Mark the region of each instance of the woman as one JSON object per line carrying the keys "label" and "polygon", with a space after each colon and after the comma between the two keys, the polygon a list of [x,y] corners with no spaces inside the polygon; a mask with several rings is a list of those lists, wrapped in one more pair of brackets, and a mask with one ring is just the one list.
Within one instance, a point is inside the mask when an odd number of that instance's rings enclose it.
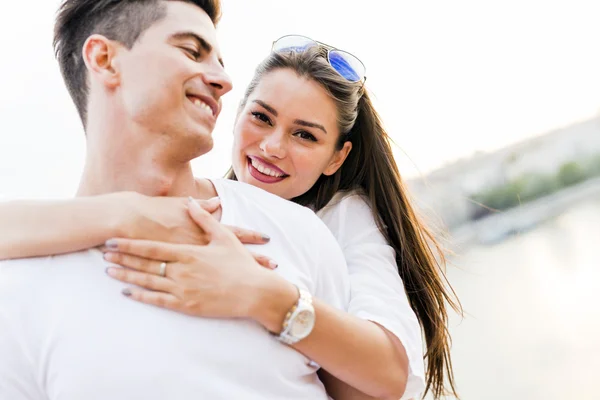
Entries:
{"label": "woman", "polygon": [[[256,186],[315,210],[335,235],[344,251],[350,273],[352,296],[346,315],[320,314],[316,326],[332,326],[361,338],[343,352],[330,354],[316,334],[292,346],[328,369],[321,377],[333,398],[409,398],[430,390],[436,399],[443,395],[446,379],[455,395],[449,348],[445,302],[458,309],[446,287],[442,272],[427,242],[436,243],[413,212],[393,157],[388,137],[364,88],[364,69],[355,57],[303,37],[289,36],[276,41],[273,52],[257,69],[240,105],[234,131],[233,166],[228,176]],[[21,257],[72,251],[98,245],[115,236],[174,241],[172,236],[196,238],[193,227],[181,227],[176,232],[161,227],[174,225],[168,210],[181,205],[181,199],[155,199],[127,194],[113,194],[58,203],[11,203],[0,208],[0,217],[3,221],[1,257]],[[130,251],[125,258],[112,248],[106,258],[123,266],[145,271],[145,259]],[[422,352],[418,322],[422,328],[427,348],[427,370],[425,384],[422,368]],[[128,283],[141,283],[112,268],[111,275]],[[59,225],[68,216],[74,221],[59,231],[43,229]],[[145,302],[142,290],[132,289],[125,294]],[[202,316],[191,308],[178,311]],[[35,206],[37,217],[34,221],[30,215]],[[219,205],[214,203],[205,205],[215,210]]]}

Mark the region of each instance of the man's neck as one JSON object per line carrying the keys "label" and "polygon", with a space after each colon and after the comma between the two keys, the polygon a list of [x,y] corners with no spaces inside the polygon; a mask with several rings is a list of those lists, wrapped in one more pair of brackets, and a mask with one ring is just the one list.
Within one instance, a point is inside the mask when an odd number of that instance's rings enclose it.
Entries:
{"label": "man's neck", "polygon": [[117,115],[105,115],[104,118],[88,121],[87,138],[87,154],[85,166],[77,194],[79,196],[89,196],[121,191],[134,191],[151,196],[191,196],[195,198],[207,198],[215,193],[208,181],[196,181],[193,175],[189,159],[178,157],[176,145],[165,136],[141,132],[139,128],[129,126]]}
{"label": "man's neck", "polygon": [[147,153],[143,155],[129,153],[126,157],[104,157],[98,154],[87,158],[77,195],[82,196],[88,196],[121,191],[133,191],[152,196],[197,196],[197,187],[189,163],[168,167]]}

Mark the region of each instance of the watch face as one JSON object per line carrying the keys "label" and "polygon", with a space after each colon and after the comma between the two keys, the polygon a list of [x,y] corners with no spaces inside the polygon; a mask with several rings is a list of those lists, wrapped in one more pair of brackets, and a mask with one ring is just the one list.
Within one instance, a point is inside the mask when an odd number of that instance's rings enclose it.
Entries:
{"label": "watch face", "polygon": [[309,310],[303,310],[295,317],[290,332],[292,336],[300,339],[305,337],[311,332],[315,322],[314,313]]}

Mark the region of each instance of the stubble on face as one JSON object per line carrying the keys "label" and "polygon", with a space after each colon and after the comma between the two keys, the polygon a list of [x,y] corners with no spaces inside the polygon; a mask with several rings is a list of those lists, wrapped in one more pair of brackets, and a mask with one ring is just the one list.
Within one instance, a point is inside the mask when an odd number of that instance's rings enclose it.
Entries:
{"label": "stubble on face", "polygon": [[211,151],[213,144],[212,133],[216,119],[209,113],[204,114],[186,96],[191,87],[214,97],[212,89],[203,78],[203,74],[214,69],[218,61],[213,55],[205,54],[195,60],[190,54],[190,50],[197,50],[193,41],[186,37],[179,37],[182,32],[187,32],[203,39],[212,46],[213,52],[218,53],[215,28],[207,14],[197,6],[187,3],[174,1],[165,3],[167,15],[144,32],[134,46],[123,59],[122,86],[121,88],[125,110],[137,131],[144,135],[147,141],[163,147],[168,159],[185,162]]}

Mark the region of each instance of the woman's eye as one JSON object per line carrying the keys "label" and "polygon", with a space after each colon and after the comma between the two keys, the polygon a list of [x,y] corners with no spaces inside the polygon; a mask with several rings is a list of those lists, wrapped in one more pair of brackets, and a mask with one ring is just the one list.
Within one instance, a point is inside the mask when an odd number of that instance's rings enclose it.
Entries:
{"label": "woman's eye", "polygon": [[270,124],[271,124],[271,122],[269,118],[264,113],[258,112],[253,112],[251,113],[254,118],[259,120],[265,123]]}
{"label": "woman's eye", "polygon": [[302,139],[311,141],[316,142],[317,140],[315,136],[310,133],[306,131],[300,131],[294,134]]}

